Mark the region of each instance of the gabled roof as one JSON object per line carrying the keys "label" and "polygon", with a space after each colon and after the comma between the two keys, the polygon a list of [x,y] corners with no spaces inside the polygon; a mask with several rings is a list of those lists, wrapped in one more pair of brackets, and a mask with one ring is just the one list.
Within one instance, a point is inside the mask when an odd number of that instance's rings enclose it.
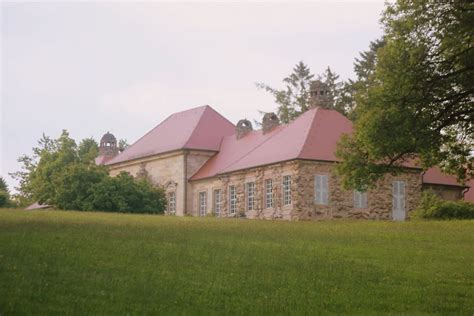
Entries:
{"label": "gabled roof", "polygon": [[233,135],[235,131],[235,126],[229,121],[209,106],[208,105],[173,114],[120,154],[105,164],[109,165],[177,150],[184,149],[189,149],[213,151],[218,151],[222,138],[229,135]]}
{"label": "gabled roof", "polygon": [[252,132],[241,139],[237,140],[235,136],[228,136],[223,139],[219,153],[209,160],[190,180],[197,180],[212,177],[216,175],[263,165],[296,159],[305,159],[331,161],[336,161],[335,152],[338,140],[343,134],[352,132],[352,124],[348,119],[336,111],[319,108],[315,108],[303,114],[290,124],[279,126],[267,134],[263,134],[261,130]]}
{"label": "gabled roof", "polygon": [[426,170],[426,171],[423,175],[423,183],[430,184],[450,185],[455,186],[460,186],[455,176],[446,174],[441,171],[438,167],[433,167]]}

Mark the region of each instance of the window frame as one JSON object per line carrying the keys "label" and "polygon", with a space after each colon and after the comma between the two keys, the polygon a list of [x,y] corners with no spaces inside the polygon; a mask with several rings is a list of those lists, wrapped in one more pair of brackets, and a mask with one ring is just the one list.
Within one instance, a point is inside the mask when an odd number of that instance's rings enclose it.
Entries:
{"label": "window frame", "polygon": [[[174,191],[170,191],[172,192],[168,192],[167,197],[167,208],[168,214],[173,215],[177,214],[176,213],[176,192]],[[173,202],[173,203],[170,202],[174,201]],[[173,200],[172,198],[173,196]]]}
{"label": "window frame", "polygon": [[235,215],[237,212],[237,189],[235,185],[231,185],[227,188],[229,188],[229,215]]}
{"label": "window frame", "polygon": [[213,206],[214,212],[216,215],[217,216],[221,216],[222,204],[222,190],[220,189],[215,189],[213,192]]}
{"label": "window frame", "polygon": [[265,208],[268,209],[272,208],[274,207],[273,190],[273,179],[266,179],[265,182]]}
{"label": "window frame", "polygon": [[202,217],[206,216],[207,214],[207,191],[202,191],[200,192],[199,193],[199,216]]}
{"label": "window frame", "polygon": [[[284,175],[282,181],[282,198],[283,206],[291,206],[292,204],[292,192],[291,187],[292,183],[292,179],[291,175]],[[288,179],[290,181],[285,181]]]}
{"label": "window frame", "polygon": [[247,205],[247,211],[252,211],[256,209],[255,204],[255,200],[256,186],[255,182],[247,182],[245,186],[246,197]]}

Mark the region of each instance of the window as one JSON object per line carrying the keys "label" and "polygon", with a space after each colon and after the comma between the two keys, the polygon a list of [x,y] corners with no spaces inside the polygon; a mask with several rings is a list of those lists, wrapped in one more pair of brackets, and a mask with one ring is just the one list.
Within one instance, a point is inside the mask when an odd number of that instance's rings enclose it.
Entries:
{"label": "window", "polygon": [[234,186],[229,186],[229,211],[231,215],[235,215],[237,207],[237,198],[236,187]]}
{"label": "window", "polygon": [[206,216],[207,210],[207,192],[200,192],[199,195],[199,215],[202,216]]}
{"label": "window", "polygon": [[357,208],[367,208],[367,194],[366,192],[362,192],[355,190],[353,194],[354,200],[354,207]]}
{"label": "window", "polygon": [[255,182],[250,182],[246,184],[247,205],[247,210],[250,211],[255,209]]}
{"label": "window", "polygon": [[315,178],[315,203],[321,205],[328,205],[328,176],[326,175],[316,175]]}
{"label": "window", "polygon": [[291,192],[291,176],[284,176],[283,179],[283,202],[285,206],[291,205],[292,201]]}
{"label": "window", "polygon": [[269,179],[265,180],[265,206],[268,210],[268,208],[273,208],[273,183],[272,179]]}
{"label": "window", "polygon": [[169,192],[168,195],[168,214],[175,214],[176,212],[176,193],[174,192]]}
{"label": "window", "polygon": [[217,217],[221,215],[221,190],[214,190],[214,211]]}
{"label": "window", "polygon": [[396,211],[405,211],[405,182],[403,181],[394,181],[392,186],[393,200],[393,210]]}

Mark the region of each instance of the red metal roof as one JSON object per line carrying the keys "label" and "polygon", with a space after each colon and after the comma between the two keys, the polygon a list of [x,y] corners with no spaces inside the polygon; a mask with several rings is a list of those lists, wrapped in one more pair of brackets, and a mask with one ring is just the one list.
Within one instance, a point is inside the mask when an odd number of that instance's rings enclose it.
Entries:
{"label": "red metal roof", "polygon": [[181,149],[190,149],[216,151],[219,150],[220,143],[223,137],[234,134],[235,130],[235,126],[229,121],[209,106],[204,106],[173,114],[120,154],[105,164],[109,165],[163,153]]}
{"label": "red metal roof", "polygon": [[109,161],[115,157],[108,157],[101,155],[97,157],[96,156],[95,163],[97,165],[103,165],[107,163]]}
{"label": "red metal roof", "polygon": [[351,133],[352,129],[351,121],[336,111],[318,108],[306,112],[290,124],[279,126],[269,133],[263,134],[261,130],[252,132],[238,141],[234,135],[223,138],[219,153],[208,161],[191,179],[195,180],[211,177],[219,174],[295,159],[303,159],[336,161],[335,152],[338,139],[345,133]]}
{"label": "red metal roof", "polygon": [[455,176],[445,174],[437,167],[433,167],[425,171],[423,178],[423,183],[432,184],[451,185],[456,186],[460,186]]}

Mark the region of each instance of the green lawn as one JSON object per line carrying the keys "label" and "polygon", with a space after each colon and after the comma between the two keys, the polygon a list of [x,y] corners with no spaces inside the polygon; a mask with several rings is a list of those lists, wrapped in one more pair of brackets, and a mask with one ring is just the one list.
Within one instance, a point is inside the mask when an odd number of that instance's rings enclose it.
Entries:
{"label": "green lawn", "polygon": [[474,315],[474,221],[422,222],[345,221],[293,222],[182,218],[157,216],[45,211],[36,212],[0,210],[0,314],[110,314],[270,314],[331,313],[372,314],[389,313]]}

